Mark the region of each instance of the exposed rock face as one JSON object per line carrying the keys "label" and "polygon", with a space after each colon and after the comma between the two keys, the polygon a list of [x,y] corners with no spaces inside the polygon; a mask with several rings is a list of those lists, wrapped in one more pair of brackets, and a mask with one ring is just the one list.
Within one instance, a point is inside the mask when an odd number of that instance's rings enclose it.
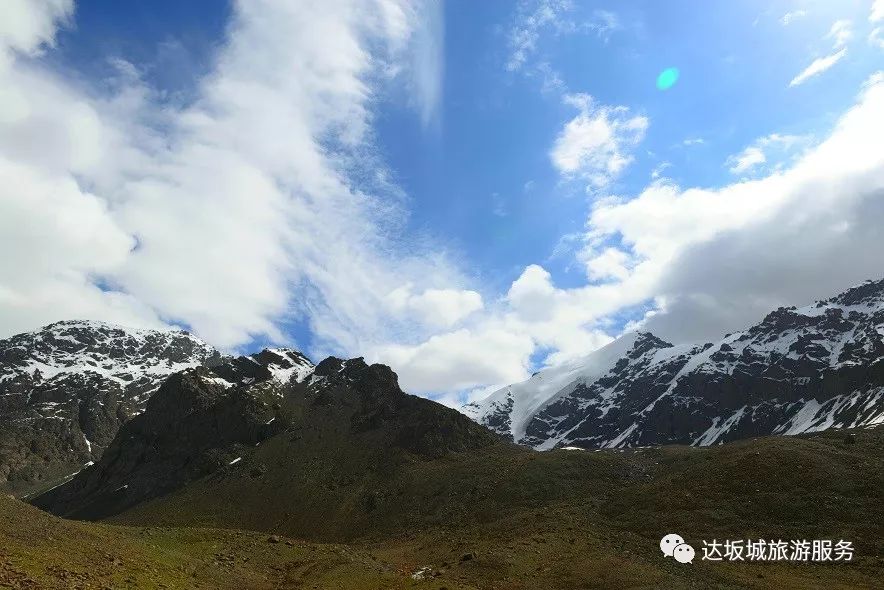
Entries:
{"label": "exposed rock face", "polygon": [[244,385],[231,384],[202,366],[172,375],[148,401],[144,412],[125,424],[99,461],[81,472],[71,481],[46,493],[34,503],[38,506],[79,518],[89,518],[117,512],[143,500],[161,495],[230,462],[229,456],[239,449],[254,446],[284,427],[280,417],[281,384],[271,379]]}
{"label": "exposed rock face", "polygon": [[221,354],[187,332],[129,329],[91,321],[65,321],[50,325],[37,332],[22,334],[0,341],[0,484],[23,487],[76,469],[98,458],[116,434],[120,425],[141,412],[150,396],[170,374],[194,366],[221,362]]}
{"label": "exposed rock face", "polygon": [[37,332],[21,334],[0,342],[0,487],[24,492],[77,471],[87,464],[97,461],[116,435],[121,425],[144,411],[150,398],[171,374],[201,366],[214,368],[213,376],[224,385],[272,381],[281,385],[303,379],[313,368],[312,363],[298,351],[282,348],[265,350],[253,355],[234,358],[222,356],[218,351],[186,332],[174,330],[139,330],[90,321],[65,321],[50,325]]}
{"label": "exposed rock face", "polygon": [[827,300],[802,308],[779,308],[750,329],[729,335],[715,343],[673,346],[648,333],[631,333],[579,361],[537,373],[530,380],[503,388],[482,401],[464,407],[465,412],[484,425],[519,442],[542,449],[566,446],[593,447],[622,447],[672,443],[709,445],[742,438],[771,434],[796,434],[836,427],[857,427],[884,422],[884,281],[866,283]]}

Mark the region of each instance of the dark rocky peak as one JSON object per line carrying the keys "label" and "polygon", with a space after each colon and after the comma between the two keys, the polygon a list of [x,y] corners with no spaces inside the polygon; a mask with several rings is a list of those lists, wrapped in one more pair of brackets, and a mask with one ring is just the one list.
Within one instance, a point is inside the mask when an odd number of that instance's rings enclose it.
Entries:
{"label": "dark rocky peak", "polygon": [[255,382],[266,381],[272,379],[273,375],[267,366],[258,362],[251,356],[240,356],[227,359],[226,361],[216,366],[212,367],[212,372],[228,382],[232,384],[249,384]]}
{"label": "dark rocky peak", "polygon": [[328,357],[317,365],[313,373],[317,377],[321,377],[324,384],[343,384],[365,398],[377,398],[393,394],[402,394],[396,373],[389,366],[378,364],[367,365],[362,356],[346,360],[335,357]]}
{"label": "dark rocky peak", "polygon": [[637,332],[636,340],[631,350],[628,354],[630,358],[635,359],[644,354],[652,350],[669,348],[674,345],[661,339],[649,332]]}
{"label": "dark rocky peak", "polygon": [[884,279],[876,281],[869,280],[838,295],[828,300],[819,303],[823,304],[828,304],[848,306],[852,306],[874,304],[884,304]]}
{"label": "dark rocky peak", "polygon": [[768,333],[775,334],[803,327],[810,325],[814,321],[809,317],[799,313],[793,305],[789,307],[781,307],[767,314],[763,320],[748,330],[749,335],[755,335],[761,333]]}
{"label": "dark rocky peak", "polygon": [[258,353],[252,355],[229,358],[223,363],[212,367],[212,371],[217,375],[230,383],[235,384],[247,385],[253,383],[274,380],[282,384],[288,384],[292,382],[301,382],[314,371],[314,365],[306,356],[294,349],[278,348],[280,349],[265,349]]}
{"label": "dark rocky peak", "polygon": [[205,367],[198,367],[179,372],[168,377],[154,394],[147,401],[145,414],[151,421],[166,420],[174,418],[181,418],[198,411],[202,411],[216,403],[218,398],[226,393],[227,387],[217,379],[211,370]]}
{"label": "dark rocky peak", "polygon": [[[347,360],[332,356],[326,358],[317,365],[314,371],[314,375],[327,378],[335,376],[342,372],[346,365]],[[363,358],[359,357],[351,360],[355,363],[365,365]]]}
{"label": "dark rocky peak", "polygon": [[303,366],[308,366],[313,367],[313,362],[299,351],[293,349],[283,348],[265,349],[251,357],[258,363],[264,366],[271,367],[276,367],[282,369],[290,369]]}

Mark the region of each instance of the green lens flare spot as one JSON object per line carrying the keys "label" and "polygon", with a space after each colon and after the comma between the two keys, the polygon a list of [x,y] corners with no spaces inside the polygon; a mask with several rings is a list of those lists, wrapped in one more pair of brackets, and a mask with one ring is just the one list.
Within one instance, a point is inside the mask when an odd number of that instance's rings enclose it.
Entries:
{"label": "green lens flare spot", "polygon": [[679,72],[678,68],[672,67],[673,68],[668,68],[662,71],[657,78],[656,85],[659,90],[667,90],[673,86],[677,81],[679,77]]}

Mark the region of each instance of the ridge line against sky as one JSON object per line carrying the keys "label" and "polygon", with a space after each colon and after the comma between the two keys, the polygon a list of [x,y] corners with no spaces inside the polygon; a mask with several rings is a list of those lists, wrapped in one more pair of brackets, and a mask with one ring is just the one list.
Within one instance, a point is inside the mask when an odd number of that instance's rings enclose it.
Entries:
{"label": "ridge line against sky", "polygon": [[[636,326],[674,342],[709,339],[750,324],[778,305],[807,303],[884,273],[879,219],[884,219],[884,35],[884,2],[854,1],[833,6],[807,0],[776,8],[764,3],[672,3],[523,0],[518,5],[396,0],[333,1],[240,0],[221,11],[219,3],[132,3],[127,10],[104,1],[10,0],[0,30],[0,229],[5,255],[0,265],[0,337],[77,316],[148,328],[178,323],[223,349],[248,349],[271,343],[295,345],[311,355],[361,356],[393,366],[406,389],[455,405],[527,376],[534,370],[584,355]],[[669,91],[655,88],[656,75],[676,65],[682,76]]]}

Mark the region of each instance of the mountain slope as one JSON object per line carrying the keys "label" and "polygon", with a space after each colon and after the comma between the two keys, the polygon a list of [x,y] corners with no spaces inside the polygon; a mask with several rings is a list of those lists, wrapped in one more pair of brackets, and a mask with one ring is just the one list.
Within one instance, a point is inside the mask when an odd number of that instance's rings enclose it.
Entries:
{"label": "mountain slope", "polygon": [[716,343],[674,346],[646,333],[627,334],[602,349],[568,365],[539,372],[525,382],[503,388],[482,401],[464,406],[464,412],[479,422],[517,442],[541,449],[567,446],[592,447],[622,447],[672,443],[707,445],[763,434],[788,434],[884,423],[884,280],[863,284],[830,299],[802,308],[780,308],[746,331],[731,334]]}
{"label": "mountain slope", "polygon": [[130,329],[92,321],[66,321],[49,325],[36,332],[21,334],[0,341],[0,451],[0,484],[13,489],[25,488],[64,473],[69,473],[98,458],[116,434],[119,425],[143,411],[148,398],[170,374],[199,365],[220,362],[221,356],[216,350],[186,332]]}
{"label": "mountain slope", "polygon": [[[266,370],[256,378],[253,369],[262,367],[255,359],[266,360],[270,355],[233,359],[211,369],[200,367],[171,376],[147,403],[146,411],[123,426],[101,459],[75,476],[72,480],[37,497],[33,504],[60,515],[81,518],[99,518],[118,513],[146,500],[166,494],[192,481],[227,467],[238,470],[250,463],[241,459],[267,441],[289,441],[297,463],[330,449],[345,448],[349,454],[327,464],[338,479],[347,460],[354,460],[357,470],[376,463],[391,464],[405,455],[426,458],[499,444],[499,438],[454,410],[400,391],[395,373],[383,365],[368,366],[360,359],[327,359],[310,371],[295,372],[288,383],[281,383]],[[247,481],[261,476],[268,466],[250,464]],[[262,505],[267,499],[259,495],[251,498]]]}

